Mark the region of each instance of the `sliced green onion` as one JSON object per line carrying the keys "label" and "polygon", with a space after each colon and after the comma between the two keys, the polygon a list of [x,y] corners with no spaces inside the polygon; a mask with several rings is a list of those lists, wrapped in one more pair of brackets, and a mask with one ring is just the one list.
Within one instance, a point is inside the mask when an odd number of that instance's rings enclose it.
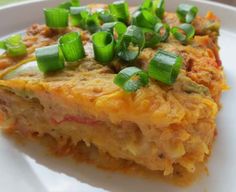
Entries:
{"label": "sliced green onion", "polygon": [[58,8],[62,8],[65,9],[70,10],[70,7],[79,7],[80,5],[80,1],[78,0],[73,0],[69,1],[63,2],[58,5]]}
{"label": "sliced green onion", "polygon": [[90,13],[86,21],[86,29],[92,34],[100,30],[100,22],[98,18],[98,15],[95,13],[91,14]]}
{"label": "sliced green onion", "polygon": [[71,32],[62,36],[59,40],[59,44],[64,56],[66,61],[70,62],[74,62],[85,57],[85,52],[81,38],[80,33],[76,32]]}
{"label": "sliced green onion", "polygon": [[68,2],[63,2],[58,5],[58,8],[67,9],[65,10],[70,10],[71,5],[72,6],[71,2],[67,1]]}
{"label": "sliced green onion", "polygon": [[153,6],[153,0],[143,0],[143,3],[142,1],[141,5],[139,9],[141,10],[145,9],[146,10],[152,10]]}
{"label": "sliced green onion", "polygon": [[148,73],[136,67],[129,67],[122,70],[116,75],[114,79],[114,83],[125,91],[128,92],[134,92],[143,87],[147,85],[149,81]]}
{"label": "sliced green onion", "polygon": [[155,32],[156,31],[154,31],[150,29],[145,28],[141,29],[143,30],[145,38],[145,47],[155,47],[159,42],[160,44],[161,38],[160,34]]}
{"label": "sliced green onion", "polygon": [[126,33],[125,33],[120,41],[118,41],[117,48],[117,56],[126,61],[130,61],[134,60],[139,56],[140,52],[143,48],[145,44],[145,37],[143,32],[141,28],[137,27],[137,26],[132,25],[128,27]]}
{"label": "sliced green onion", "polygon": [[84,6],[80,7],[72,7],[70,8],[71,22],[72,26],[78,26],[82,28],[83,29],[87,28],[86,27],[86,21],[89,15],[90,11],[87,6]]}
{"label": "sliced green onion", "polygon": [[117,20],[127,24],[129,21],[129,11],[128,4],[127,2],[122,0],[123,1],[116,1],[109,5],[109,9],[112,15],[116,18],[117,18]]}
{"label": "sliced green onion", "polygon": [[155,11],[157,16],[161,19],[163,19],[165,11],[165,0],[157,0],[155,4]]}
{"label": "sliced green onion", "polygon": [[117,33],[119,39],[125,32],[126,32],[127,28],[125,24],[121,22],[109,22],[111,23],[107,23],[103,24],[103,26],[101,28],[102,31],[106,31],[110,32],[115,36]]}
{"label": "sliced green onion", "polygon": [[5,42],[5,48],[7,52],[8,55],[12,57],[16,57],[25,55],[26,53],[27,55],[27,52],[25,44],[23,43],[21,35],[17,34],[18,35],[13,35],[6,39]]}
{"label": "sliced green onion", "polygon": [[46,47],[36,49],[36,57],[38,66],[40,70],[41,71],[45,73],[51,72],[63,69],[64,67],[64,59],[63,54],[58,45],[54,45]]}
{"label": "sliced green onion", "polygon": [[165,23],[166,24],[161,23],[157,23],[155,26],[154,31],[159,34],[160,34],[161,38],[161,42],[163,42],[167,41],[168,38],[170,33],[170,29],[169,25]]}
{"label": "sliced green onion", "polygon": [[73,7],[74,7],[78,6],[79,8],[80,4],[80,1],[78,0],[71,0],[71,3]]}
{"label": "sliced green onion", "polygon": [[103,23],[114,22],[115,21],[114,17],[110,14],[108,10],[100,9],[97,10],[98,16],[98,17],[102,22]]}
{"label": "sliced green onion", "polygon": [[69,14],[68,10],[60,8],[47,8],[49,9],[44,9],[44,13],[46,24],[48,27],[53,28],[66,28],[68,25]]}
{"label": "sliced green onion", "polygon": [[163,83],[170,85],[174,83],[180,71],[180,69],[182,65],[182,57],[176,55],[172,53],[161,50],[159,50],[151,61],[148,66],[148,73],[150,77]]}
{"label": "sliced green onion", "polygon": [[195,28],[190,24],[182,24],[179,26],[173,27],[171,30],[172,35],[178,40],[182,43],[185,44],[195,35]]}
{"label": "sliced green onion", "polygon": [[147,10],[143,10],[141,11],[136,11],[132,16],[132,24],[140,27],[153,29],[156,23],[161,22],[159,18],[158,18],[154,15],[148,11]]}
{"label": "sliced green onion", "polygon": [[105,31],[101,31],[96,33],[92,36],[93,49],[94,49],[95,60],[102,63],[106,63],[111,62],[114,57],[115,50],[114,52],[115,44],[115,42],[113,37],[111,33]]}
{"label": "sliced green onion", "polygon": [[176,12],[178,17],[181,22],[187,23],[191,23],[196,16],[198,12],[198,8],[195,6],[187,4],[180,4],[178,7]]}
{"label": "sliced green onion", "polygon": [[6,48],[5,41],[0,41],[0,49],[2,49],[6,50]]}

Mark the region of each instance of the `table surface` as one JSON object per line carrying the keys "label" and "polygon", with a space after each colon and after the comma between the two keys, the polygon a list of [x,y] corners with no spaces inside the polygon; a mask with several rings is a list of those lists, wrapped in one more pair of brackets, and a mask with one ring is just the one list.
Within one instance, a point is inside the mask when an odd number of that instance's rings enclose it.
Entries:
{"label": "table surface", "polygon": [[[11,4],[9,3],[14,3],[22,1],[27,1],[25,0],[0,0],[0,6],[2,5]],[[236,0],[211,0],[214,1],[219,2],[227,4],[236,6]]]}

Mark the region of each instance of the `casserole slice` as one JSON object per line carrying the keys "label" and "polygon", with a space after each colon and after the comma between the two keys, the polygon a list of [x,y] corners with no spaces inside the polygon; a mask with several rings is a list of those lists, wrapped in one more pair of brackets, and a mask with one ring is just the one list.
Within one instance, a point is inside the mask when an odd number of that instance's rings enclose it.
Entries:
{"label": "casserole slice", "polygon": [[[165,176],[174,174],[179,166],[187,172],[194,173],[199,164],[204,164],[211,152],[213,143],[216,133],[216,117],[219,110],[219,100],[222,92],[225,88],[224,78],[218,51],[217,39],[219,28],[219,21],[211,12],[205,17],[197,17],[192,23],[196,30],[196,35],[186,46],[170,36],[167,42],[158,44],[156,48],[145,48],[141,53],[135,64],[144,70],[159,48],[180,55],[183,59],[183,65],[180,73],[174,85],[167,85],[150,79],[148,86],[144,87],[133,93],[127,93],[113,83],[117,66],[121,66],[120,60],[115,60],[107,67],[94,60],[91,45],[91,36],[86,32],[74,27],[69,27],[63,31],[52,30],[43,25],[34,25],[28,29],[24,41],[28,47],[29,55],[25,58],[17,60],[6,57],[0,60],[1,75],[0,84],[0,106],[2,127],[9,133],[17,133],[26,138],[36,137],[40,139],[49,136],[55,140],[59,147],[62,154],[78,153],[78,144],[83,143],[88,151],[96,149],[99,153],[108,155],[110,159],[114,159],[121,162],[126,161],[146,168],[151,171],[161,171]],[[70,31],[80,31],[87,57],[71,66],[66,66],[64,70],[46,74],[40,72],[35,61],[26,60],[34,56],[34,49],[42,46],[55,44],[60,36]],[[172,27],[180,24],[175,13],[165,13],[164,21]],[[93,9],[104,7],[102,5],[91,5]]]}
{"label": "casserole slice", "polygon": [[88,147],[92,144],[100,151],[106,153],[115,158],[129,160],[146,167],[151,170],[161,170],[166,175],[172,174],[176,164],[180,164],[190,172],[194,172],[196,164],[204,161],[207,156],[210,152],[215,133],[215,118],[218,110],[218,106],[210,96],[197,93],[189,93],[183,90],[190,82],[194,84],[192,80],[181,74],[174,86],[170,89],[151,82],[149,87],[138,90],[136,93],[129,94],[121,90],[113,83],[114,74],[109,73],[109,69],[103,67],[90,71],[84,71],[80,68],[81,71],[72,71],[68,70],[51,75],[44,76],[37,70],[37,66],[35,62],[30,62],[5,75],[6,80],[0,80],[0,96],[1,110],[3,113],[2,119],[10,124],[5,128],[19,132],[27,137],[34,135],[41,137],[48,135],[52,136],[56,141],[60,142],[65,140],[75,146],[81,141],[85,142]]}

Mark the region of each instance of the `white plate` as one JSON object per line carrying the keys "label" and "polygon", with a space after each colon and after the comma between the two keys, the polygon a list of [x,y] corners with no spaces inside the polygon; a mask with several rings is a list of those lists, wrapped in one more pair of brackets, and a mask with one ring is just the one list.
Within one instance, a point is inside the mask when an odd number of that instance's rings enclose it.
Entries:
{"label": "white plate", "polygon": [[[225,70],[229,85],[231,86],[231,90],[223,94],[222,100],[223,108],[218,117],[218,135],[214,147],[213,153],[208,164],[210,175],[202,178],[192,186],[187,188],[180,188],[172,186],[162,182],[152,181],[104,171],[100,170],[88,165],[79,165],[68,159],[55,158],[47,155],[34,146],[17,147],[9,140],[3,136],[0,136],[0,191],[7,192],[103,192],[107,191],[118,192],[182,192],[236,192],[236,130],[236,117],[235,113],[236,107],[236,58],[236,25],[234,24],[236,17],[236,9],[219,4],[202,1],[167,0],[167,6],[169,11],[174,11],[180,2],[190,2],[198,6],[203,14],[208,10],[214,11],[222,20],[222,26],[221,35],[219,43],[221,47],[221,56]],[[43,22],[42,7],[49,7],[58,4],[58,0],[51,0],[18,5],[0,9],[0,36],[2,36],[21,30],[35,22]],[[101,2],[103,1],[81,0],[83,2],[89,3],[94,2]],[[136,2],[138,1],[130,1],[130,4]],[[105,0],[102,2],[110,2]]]}

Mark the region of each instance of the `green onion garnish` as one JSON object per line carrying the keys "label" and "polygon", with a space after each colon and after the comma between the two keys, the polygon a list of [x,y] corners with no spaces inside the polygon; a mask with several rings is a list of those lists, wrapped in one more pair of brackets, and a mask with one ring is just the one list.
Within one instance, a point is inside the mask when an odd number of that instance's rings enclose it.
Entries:
{"label": "green onion garnish", "polygon": [[9,37],[2,43],[1,47],[6,50],[7,54],[12,57],[14,57],[23,56],[27,54],[27,52],[25,44],[23,43],[21,35],[17,34],[18,35],[13,35]]}
{"label": "green onion garnish", "polygon": [[148,10],[152,10],[153,6],[153,0],[143,0],[143,3],[142,1],[141,5],[139,9],[141,10],[145,9]]}
{"label": "green onion garnish", "polygon": [[92,41],[93,45],[95,60],[97,60],[99,62],[103,63],[107,63],[111,61],[114,57],[114,53],[115,43],[114,39],[111,33],[109,32],[103,31],[102,31],[95,33],[92,37]]}
{"label": "green onion garnish", "polygon": [[68,25],[69,14],[68,10],[59,8],[47,8],[49,9],[44,9],[44,13],[46,24],[48,27],[53,28],[66,28]]}
{"label": "green onion garnish", "polygon": [[142,28],[145,38],[145,47],[154,47],[161,41],[161,37],[159,33],[157,33],[154,31],[150,29],[144,28]]}
{"label": "green onion garnish", "polygon": [[195,28],[190,24],[182,24],[179,26],[173,27],[171,30],[172,35],[178,40],[182,43],[185,44],[195,35]]}
{"label": "green onion garnish", "polygon": [[126,61],[130,61],[134,60],[139,56],[140,52],[143,48],[145,44],[145,37],[143,32],[141,28],[140,28],[136,26],[132,25],[128,27],[126,32],[122,37],[120,41],[118,41],[117,48],[117,56]]}
{"label": "green onion garnish", "polygon": [[116,75],[114,79],[114,83],[125,91],[128,92],[134,92],[143,87],[147,85],[149,81],[148,73],[136,67],[129,67],[122,70]]}
{"label": "green onion garnish", "polygon": [[117,34],[119,39],[125,32],[126,32],[127,28],[125,24],[121,22],[109,22],[111,23],[106,23],[102,25],[101,29],[103,30],[101,31],[106,31],[111,32],[114,36],[114,38]]}
{"label": "green onion garnish", "polygon": [[76,32],[72,32],[64,35],[59,39],[59,44],[64,56],[66,61],[69,62],[74,62],[85,57],[85,52],[81,38],[80,33]]}
{"label": "green onion garnish", "polygon": [[181,22],[187,23],[191,23],[196,16],[198,12],[198,8],[195,6],[187,4],[180,4],[178,7],[176,12],[178,17]]}
{"label": "green onion garnish", "polygon": [[170,33],[170,29],[169,25],[165,23],[166,24],[161,23],[157,23],[154,28],[154,31],[159,34],[160,34],[161,38],[161,42],[163,42],[167,41],[168,38]]}
{"label": "green onion garnish", "polygon": [[117,20],[127,24],[129,21],[129,11],[128,4],[127,2],[122,0],[123,1],[116,1],[109,5],[109,9],[111,13]]}
{"label": "green onion garnish", "polygon": [[86,6],[81,6],[83,7],[72,7],[70,8],[71,22],[72,26],[78,26],[82,28],[83,29],[87,28],[86,27],[86,21],[89,15],[90,11]]}
{"label": "green onion garnish", "polygon": [[69,1],[63,2],[58,5],[58,9],[59,8],[70,10],[70,7],[73,7],[71,6],[75,7],[79,7],[80,5],[80,1],[78,0],[73,0]]}
{"label": "green onion garnish", "polygon": [[148,69],[148,73],[150,77],[163,83],[170,85],[174,83],[180,71],[180,69],[182,65],[182,57],[176,55],[172,53],[161,50],[159,50],[149,64]]}
{"label": "green onion garnish", "polygon": [[6,50],[6,48],[5,41],[0,41],[0,49],[2,49]]}
{"label": "green onion garnish", "polygon": [[140,27],[153,29],[155,25],[157,22],[161,22],[160,19],[148,11],[146,10],[142,10],[140,11],[136,11],[132,16],[132,24]]}
{"label": "green onion garnish", "polygon": [[71,0],[71,3],[73,7],[80,6],[80,1],[78,0]]}
{"label": "green onion garnish", "polygon": [[154,6],[155,6],[155,11],[157,16],[161,19],[163,19],[165,11],[165,0],[157,0]]}
{"label": "green onion garnish", "polygon": [[95,13],[91,14],[89,14],[86,21],[86,29],[92,34],[100,30],[100,22],[98,18],[98,15]]}
{"label": "green onion garnish", "polygon": [[60,8],[64,9],[69,10],[72,5],[71,2],[67,1],[69,2],[63,2],[58,5],[58,8]]}
{"label": "green onion garnish", "polygon": [[36,49],[36,57],[38,66],[40,70],[41,71],[45,73],[51,72],[63,69],[64,67],[64,59],[63,54],[58,45],[54,45],[46,47]]}
{"label": "green onion garnish", "polygon": [[114,17],[110,14],[108,10],[100,9],[97,10],[98,16],[98,17],[102,22],[103,23],[114,22],[115,21]]}

